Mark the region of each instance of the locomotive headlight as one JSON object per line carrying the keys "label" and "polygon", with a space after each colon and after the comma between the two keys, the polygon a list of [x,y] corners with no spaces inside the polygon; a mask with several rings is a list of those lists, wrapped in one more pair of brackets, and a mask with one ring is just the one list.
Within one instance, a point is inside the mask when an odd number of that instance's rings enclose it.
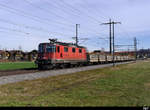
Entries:
{"label": "locomotive headlight", "polygon": [[43,59],[47,59],[47,57],[43,57]]}

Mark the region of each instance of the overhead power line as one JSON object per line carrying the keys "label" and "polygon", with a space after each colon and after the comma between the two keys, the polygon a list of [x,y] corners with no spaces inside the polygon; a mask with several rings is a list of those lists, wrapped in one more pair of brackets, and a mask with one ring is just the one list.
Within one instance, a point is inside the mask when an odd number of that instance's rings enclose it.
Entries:
{"label": "overhead power line", "polygon": [[[60,33],[49,30],[39,27],[38,29],[38,27],[30,26],[22,24],[15,23],[11,21],[5,19],[5,20],[0,18],[0,22],[1,22],[13,25],[20,27],[22,27],[26,29],[30,29],[43,32],[51,33],[56,34],[65,35],[66,37],[66,34],[62,33]],[[4,29],[4,28],[3,27],[3,29]],[[5,27],[5,29],[6,29],[6,28]],[[8,28],[7,27],[7,29],[8,29]],[[67,34],[67,36],[68,36],[68,35]]]}
{"label": "overhead power line", "polygon": [[[81,16],[81,11],[80,10],[74,10],[74,7],[70,6],[71,5],[62,1],[61,2],[53,2],[53,3],[51,3],[48,1],[47,0],[44,0],[45,3],[48,4],[49,6],[54,6],[56,9],[60,9],[60,11],[64,12],[65,13],[67,14],[69,13],[78,17],[80,17],[81,19],[84,19],[85,17],[84,18]],[[93,29],[93,28],[90,28],[91,26],[86,26],[86,28],[88,28],[89,30],[88,30],[88,33],[90,31],[94,32],[94,34],[97,33],[96,30]],[[62,4],[60,4],[62,2]],[[69,10],[68,8],[70,8]],[[41,1],[41,0],[40,0]],[[55,6],[54,5],[55,5]],[[64,9],[65,8],[65,9]],[[67,9],[67,10],[66,10]],[[91,19],[90,19],[91,20]],[[92,21],[93,21],[93,20]],[[95,22],[94,22],[95,23]]]}
{"label": "overhead power line", "polygon": [[9,24],[16,26],[21,27],[28,29],[31,29],[44,32],[48,32],[49,34],[50,31],[42,28],[40,27],[28,26],[28,25],[16,23],[5,19],[1,19],[0,17],[0,22],[6,23]]}
{"label": "overhead power line", "polygon": [[22,33],[26,34],[30,34],[30,33],[22,31],[22,30],[13,29],[5,27],[0,27],[0,29],[12,31]]}
{"label": "overhead power line", "polygon": [[111,18],[108,23],[102,23],[102,25],[109,25],[109,43],[110,55],[112,52],[112,35],[111,31],[112,25]]}
{"label": "overhead power line", "polygon": [[[114,53],[115,53],[115,41],[114,41],[114,26],[115,24],[121,24],[121,22],[114,22],[114,21],[111,21],[111,18],[108,23],[102,23],[102,25],[109,25],[110,28],[110,53],[112,53],[113,54],[113,66],[115,66],[114,58],[115,56],[114,56],[115,54]],[[111,33],[111,28],[112,28],[112,33]],[[113,53],[112,51],[111,48],[113,49]],[[112,41],[111,41],[112,38]],[[111,35],[111,34],[113,34]],[[113,42],[111,43],[111,42]],[[111,47],[112,46],[112,47]]]}
{"label": "overhead power line", "polygon": [[[27,0],[24,0],[27,2],[31,5],[37,8],[44,9],[40,7],[33,4]],[[93,34],[97,33],[94,29],[92,32],[94,31],[95,33]],[[50,4],[47,2],[46,2],[46,3]],[[79,9],[78,11],[80,11]],[[90,28],[90,30],[91,30],[91,29]]]}
{"label": "overhead power line", "polygon": [[[1,3],[0,2],[0,7],[5,7],[0,9],[10,12],[12,15],[12,13],[18,15],[22,16],[20,17],[25,17],[32,20],[37,22],[46,24],[47,25],[53,25],[51,23],[53,23],[59,25],[59,28],[61,23],[62,24],[64,25],[61,25],[61,27],[66,27],[64,26],[68,25],[60,22],[56,22],[58,21],[52,22],[50,23],[51,19],[46,18],[42,18],[38,16],[30,14],[24,11],[13,8]],[[71,27],[74,25],[69,25]],[[4,9],[5,8],[7,9]]]}
{"label": "overhead power line", "polygon": [[135,60],[137,60],[137,40],[135,36],[134,39],[134,43],[135,55]]}
{"label": "overhead power line", "polygon": [[[31,0],[30,1],[26,0],[23,1],[25,2],[33,7],[45,12],[49,12],[46,14],[52,15],[56,16],[55,17],[64,19],[65,21],[69,21],[69,19],[67,19],[64,17],[57,14],[52,11],[46,9],[40,6],[38,6],[32,3]],[[60,22],[57,21],[58,24],[59,23],[73,27],[73,25],[71,25],[75,23],[69,24],[68,24]],[[50,19],[49,20],[50,22]],[[56,21],[55,21],[55,22],[56,22]]]}
{"label": "overhead power line", "polygon": [[117,24],[121,24],[121,22],[114,22],[113,20],[112,24],[113,36],[112,35],[113,41],[113,66],[115,66],[115,59],[114,61],[115,55],[115,45],[114,36],[115,38],[114,29],[114,25]]}
{"label": "overhead power line", "polygon": [[[98,11],[96,10],[93,11],[96,12],[96,16],[97,16],[104,19],[108,19],[110,17],[107,17],[101,14],[105,14],[103,13],[99,10]],[[82,0],[83,3],[86,4],[87,7],[84,7],[86,11],[87,10],[89,12],[91,12],[91,10],[87,8],[90,6],[90,5],[88,1],[86,0]],[[83,8],[83,7],[82,6],[82,8]],[[92,9],[93,9],[93,8],[92,7]]]}
{"label": "overhead power line", "polygon": [[101,22],[92,16],[89,15],[89,14],[82,11],[74,7],[63,0],[58,0],[61,2],[65,4],[72,9],[81,14],[84,14],[95,22],[97,23],[101,23]]}
{"label": "overhead power line", "polygon": [[[45,0],[41,0],[44,1],[47,5],[55,7],[55,9],[57,9],[64,13],[66,13],[68,15],[70,13],[72,15],[82,18],[79,14],[77,14],[70,10],[69,11],[67,6],[66,8],[64,4],[60,4],[60,2],[53,2],[51,3]],[[68,18],[67,21],[69,20]],[[73,24],[74,24],[74,23],[73,22]]]}

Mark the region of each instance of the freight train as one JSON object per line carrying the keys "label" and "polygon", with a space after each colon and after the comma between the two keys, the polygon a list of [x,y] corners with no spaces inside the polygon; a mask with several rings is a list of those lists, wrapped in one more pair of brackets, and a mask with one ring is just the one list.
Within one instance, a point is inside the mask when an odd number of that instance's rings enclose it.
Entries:
{"label": "freight train", "polygon": [[38,69],[51,69],[59,67],[61,68],[73,66],[81,66],[93,64],[109,63],[113,61],[117,62],[125,61],[134,60],[134,58],[133,56],[125,55],[115,55],[114,60],[113,60],[113,56],[107,53],[102,53],[98,52],[90,53],[87,51],[86,47],[76,45],[72,43],[69,43],[59,42],[55,39],[48,39],[51,41],[48,43],[40,43],[38,49],[38,56],[35,62],[38,66]]}

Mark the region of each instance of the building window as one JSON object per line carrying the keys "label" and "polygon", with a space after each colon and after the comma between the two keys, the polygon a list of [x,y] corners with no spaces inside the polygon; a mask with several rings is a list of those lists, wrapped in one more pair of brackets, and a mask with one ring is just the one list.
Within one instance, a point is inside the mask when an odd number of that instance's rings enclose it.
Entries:
{"label": "building window", "polygon": [[64,47],[64,52],[68,52],[68,47]]}
{"label": "building window", "polygon": [[75,48],[72,48],[72,52],[75,53]]}
{"label": "building window", "polygon": [[79,49],[79,53],[82,53],[82,49]]}

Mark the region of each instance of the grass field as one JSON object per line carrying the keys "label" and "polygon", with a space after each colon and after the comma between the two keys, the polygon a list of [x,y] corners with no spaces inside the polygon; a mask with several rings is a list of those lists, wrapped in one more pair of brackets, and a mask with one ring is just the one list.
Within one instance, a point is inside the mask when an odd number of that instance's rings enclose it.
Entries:
{"label": "grass field", "polygon": [[0,70],[10,70],[19,69],[32,68],[36,68],[36,66],[34,62],[7,62],[5,63],[0,63]]}
{"label": "grass field", "polygon": [[9,84],[0,86],[0,106],[145,106],[150,106],[150,60],[146,61],[140,61],[136,63],[128,64],[117,66],[115,68],[111,67],[106,68],[80,72],[72,74],[57,76],[41,79],[30,81],[25,81],[17,83]]}

